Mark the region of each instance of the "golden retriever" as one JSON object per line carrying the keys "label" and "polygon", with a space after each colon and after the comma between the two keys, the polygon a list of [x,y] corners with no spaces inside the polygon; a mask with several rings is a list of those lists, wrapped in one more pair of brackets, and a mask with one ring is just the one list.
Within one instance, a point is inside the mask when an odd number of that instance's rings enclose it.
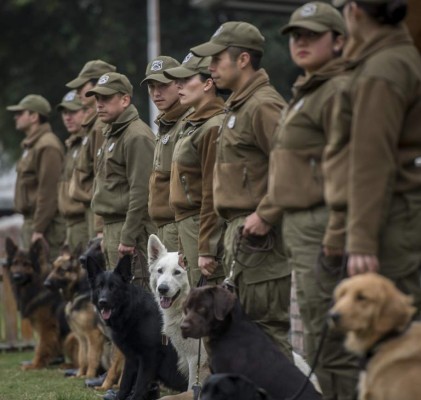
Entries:
{"label": "golden retriever", "polygon": [[334,293],[335,304],[331,309],[329,315],[337,327],[346,332],[346,339],[345,346],[351,352],[367,358],[366,370],[361,373],[359,385],[359,400],[412,400],[421,399],[421,323],[410,323],[416,310],[412,305],[412,299],[400,292],[390,280],[375,273],[367,273],[346,279],[339,284]]}

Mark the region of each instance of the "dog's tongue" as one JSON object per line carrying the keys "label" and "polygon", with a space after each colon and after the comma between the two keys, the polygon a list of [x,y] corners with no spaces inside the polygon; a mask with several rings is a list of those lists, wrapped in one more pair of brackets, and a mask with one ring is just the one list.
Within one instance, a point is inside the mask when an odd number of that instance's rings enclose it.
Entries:
{"label": "dog's tongue", "polygon": [[111,314],[111,310],[109,309],[102,309],[101,312],[102,317],[104,320],[108,320],[110,318]]}
{"label": "dog's tongue", "polygon": [[160,297],[160,304],[163,309],[167,309],[167,308],[171,307],[172,303],[172,299],[169,297],[162,297],[164,296]]}

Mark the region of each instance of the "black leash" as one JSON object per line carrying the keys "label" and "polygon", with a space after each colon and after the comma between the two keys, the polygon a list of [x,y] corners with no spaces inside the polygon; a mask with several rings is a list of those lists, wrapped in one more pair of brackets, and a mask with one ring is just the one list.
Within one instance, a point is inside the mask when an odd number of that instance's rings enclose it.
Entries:
{"label": "black leash", "polygon": [[[298,400],[310,381],[311,376],[314,372],[319,360],[320,355],[328,332],[329,327],[327,317],[323,325],[320,341],[315,355],[315,356],[311,365],[311,368],[309,373],[300,389],[292,396],[284,400]],[[347,271],[348,255],[344,254],[342,257],[342,261],[340,269],[338,274],[339,276],[338,283],[337,281],[336,286],[341,281],[347,276]],[[330,304],[333,305],[333,298]],[[319,255],[318,262],[321,260]]]}
{"label": "black leash", "polygon": [[[202,340],[203,339],[199,338],[198,345],[198,354],[196,370],[196,382],[192,385],[193,395],[193,400],[199,400],[200,395],[202,387],[200,380],[200,374],[201,352],[201,348]],[[197,284],[197,287],[205,286],[207,283],[207,278],[202,273]]]}

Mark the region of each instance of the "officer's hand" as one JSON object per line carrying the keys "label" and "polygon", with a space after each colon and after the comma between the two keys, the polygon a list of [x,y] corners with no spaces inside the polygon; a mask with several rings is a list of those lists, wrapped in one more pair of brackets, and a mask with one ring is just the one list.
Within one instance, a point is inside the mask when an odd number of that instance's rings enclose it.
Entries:
{"label": "officer's hand", "polygon": [[257,215],[256,211],[248,216],[245,220],[242,234],[246,237],[247,236],[252,235],[263,236],[267,234],[271,229],[271,225],[266,222]]}
{"label": "officer's hand", "polygon": [[31,237],[31,243],[33,243],[37,240],[40,239],[44,239],[44,237],[43,233],[39,232],[33,232],[32,236]]}
{"label": "officer's hand", "polygon": [[347,270],[349,276],[353,276],[359,274],[369,272],[379,272],[379,262],[377,256],[373,255],[355,254],[350,254],[348,259]]}
{"label": "officer's hand", "polygon": [[217,267],[217,264],[214,257],[204,256],[199,256],[198,261],[198,265],[200,269],[202,274],[207,277],[211,276],[215,271]]}
{"label": "officer's hand", "polygon": [[131,255],[134,253],[135,247],[130,246],[126,246],[121,243],[120,243],[118,247],[118,251],[120,256],[121,257],[127,254]]}

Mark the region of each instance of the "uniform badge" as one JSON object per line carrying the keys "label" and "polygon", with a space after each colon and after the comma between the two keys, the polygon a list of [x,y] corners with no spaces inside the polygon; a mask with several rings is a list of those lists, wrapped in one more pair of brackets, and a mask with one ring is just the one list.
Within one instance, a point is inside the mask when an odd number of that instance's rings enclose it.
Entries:
{"label": "uniform badge", "polygon": [[105,75],[103,75],[99,78],[98,83],[100,85],[106,84],[107,83],[109,79],[109,75],[103,74]]}
{"label": "uniform badge", "polygon": [[303,98],[297,102],[294,107],[294,110],[297,111],[298,111],[303,107],[304,103],[304,98]]}
{"label": "uniform badge", "polygon": [[309,4],[304,5],[301,10],[300,13],[302,17],[308,17],[312,16],[316,13],[317,9],[317,5],[312,3],[307,3]]}
{"label": "uniform badge", "polygon": [[155,72],[161,70],[162,70],[163,66],[163,61],[161,60],[156,60],[154,61],[153,61],[150,69]]}
{"label": "uniform badge", "polygon": [[26,158],[28,154],[28,150],[24,150],[23,155],[22,153],[22,158]]}
{"label": "uniform badge", "polygon": [[227,124],[228,128],[232,129],[235,126],[236,118],[233,114],[229,119]]}
{"label": "uniform badge", "polygon": [[165,144],[163,145],[167,144],[170,138],[170,136],[171,135],[168,134],[164,135],[161,139],[162,144]]}
{"label": "uniform badge", "polygon": [[112,144],[108,147],[108,151],[110,152],[114,149],[115,145],[114,141],[113,143],[110,143]]}
{"label": "uniform badge", "polygon": [[77,158],[78,152],[77,150],[74,150],[73,155],[72,155],[75,160],[76,156]]}
{"label": "uniform badge", "polygon": [[98,158],[101,154],[101,148],[99,148],[97,152],[97,156]]}
{"label": "uniform badge", "polygon": [[85,136],[82,141],[82,145],[84,145],[85,146],[88,142],[88,136]]}

